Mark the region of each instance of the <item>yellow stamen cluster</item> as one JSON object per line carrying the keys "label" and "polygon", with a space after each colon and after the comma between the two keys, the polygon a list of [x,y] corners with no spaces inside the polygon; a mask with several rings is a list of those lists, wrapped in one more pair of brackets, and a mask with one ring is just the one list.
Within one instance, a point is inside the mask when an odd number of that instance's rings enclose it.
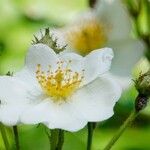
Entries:
{"label": "yellow stamen cluster", "polygon": [[93,50],[100,48],[102,48],[105,44],[107,40],[106,32],[104,28],[104,25],[101,24],[93,18],[94,19],[87,20],[83,23],[74,27],[69,31],[67,35],[67,39],[73,48],[80,54],[84,56],[86,55]]}
{"label": "yellow stamen cluster", "polygon": [[82,82],[83,76],[83,72],[80,74],[76,72],[73,72],[72,70],[68,68],[71,61],[67,62],[67,64],[65,68],[63,66],[64,62],[61,61],[57,63],[57,67],[56,71],[52,71],[52,69],[50,65],[49,68],[47,72],[42,71],[41,69],[41,65],[39,63],[37,66],[36,77],[41,87],[47,95],[51,97],[52,99],[52,100],[56,101],[65,100],[73,94],[79,87],[81,82]]}

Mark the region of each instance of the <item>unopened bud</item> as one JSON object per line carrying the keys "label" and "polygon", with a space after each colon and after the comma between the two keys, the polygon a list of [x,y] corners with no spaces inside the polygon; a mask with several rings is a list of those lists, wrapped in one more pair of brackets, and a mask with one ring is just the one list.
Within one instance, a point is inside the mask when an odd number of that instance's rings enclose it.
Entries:
{"label": "unopened bud", "polygon": [[35,40],[33,40],[33,44],[36,44],[41,43],[46,45],[53,49],[56,53],[60,53],[61,51],[65,50],[65,49],[67,45],[62,46],[58,45],[57,38],[56,38],[51,34],[50,33],[49,28],[47,28],[45,29],[45,33],[46,34],[42,35],[41,39],[39,39],[35,36],[34,35]]}
{"label": "unopened bud", "polygon": [[141,109],[142,111],[147,105],[148,99],[149,98],[143,95],[141,95],[139,94],[136,99],[135,102],[135,109],[138,113]]}
{"label": "unopened bud", "polygon": [[145,97],[150,97],[150,69],[145,73],[140,75],[138,79],[135,81],[135,86],[137,90],[139,93],[140,94],[147,96]]}
{"label": "unopened bud", "polygon": [[150,69],[149,71],[145,73],[140,75],[139,77],[135,82],[135,86],[137,90],[139,93],[136,99],[135,104],[135,110],[138,112],[142,110],[147,106],[148,100],[150,96]]}

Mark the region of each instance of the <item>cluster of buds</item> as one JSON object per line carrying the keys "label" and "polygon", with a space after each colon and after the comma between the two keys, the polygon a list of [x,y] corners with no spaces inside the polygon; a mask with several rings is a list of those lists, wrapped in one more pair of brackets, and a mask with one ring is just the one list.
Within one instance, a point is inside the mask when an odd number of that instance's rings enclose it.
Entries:
{"label": "cluster of buds", "polygon": [[136,35],[144,42],[147,50],[145,54],[145,55],[150,62],[150,37],[149,39],[150,35],[150,27],[149,29],[150,23],[149,19],[150,17],[150,11],[149,13],[150,7],[150,0],[123,0],[127,3],[125,3],[129,12],[129,13],[133,20],[134,30],[136,31]]}
{"label": "cluster of buds", "polygon": [[150,97],[150,69],[145,73],[140,75],[139,77],[135,82],[135,86],[139,94],[136,100],[135,107],[136,111],[139,111],[145,108],[147,104],[148,100]]}

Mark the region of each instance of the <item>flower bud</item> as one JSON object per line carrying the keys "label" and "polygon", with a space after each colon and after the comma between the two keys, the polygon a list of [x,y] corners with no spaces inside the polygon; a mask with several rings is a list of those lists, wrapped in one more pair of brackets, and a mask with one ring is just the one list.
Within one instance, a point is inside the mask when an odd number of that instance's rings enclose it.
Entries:
{"label": "flower bud", "polygon": [[147,97],[150,97],[150,68],[147,72],[139,76],[139,77],[135,82],[135,86],[137,90],[139,93],[140,94],[141,94]]}
{"label": "flower bud", "polygon": [[57,54],[64,50],[65,50],[65,49],[67,45],[62,46],[58,45],[57,38],[54,38],[53,34],[50,34],[49,28],[47,28],[46,27],[44,36],[42,35],[41,39],[39,39],[35,36],[34,35],[35,40],[33,40],[33,44],[37,44],[40,43],[45,44],[54,50]]}
{"label": "flower bud", "polygon": [[136,99],[135,102],[135,109],[138,113],[141,109],[142,111],[147,105],[148,99],[149,98],[143,95],[141,95],[139,94]]}
{"label": "flower bud", "polygon": [[138,112],[144,109],[147,105],[148,100],[150,96],[150,68],[149,71],[144,74],[140,75],[139,77],[135,82],[135,86],[137,90],[139,93],[139,94],[136,99],[135,104],[135,110]]}

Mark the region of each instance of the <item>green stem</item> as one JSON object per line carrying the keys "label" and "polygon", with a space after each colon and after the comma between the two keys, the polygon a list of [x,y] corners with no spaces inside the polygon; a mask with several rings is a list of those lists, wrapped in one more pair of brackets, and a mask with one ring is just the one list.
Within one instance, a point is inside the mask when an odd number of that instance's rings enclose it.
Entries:
{"label": "green stem", "polygon": [[56,150],[57,145],[58,141],[59,130],[57,129],[53,129],[52,131],[51,129],[50,143],[50,150]]}
{"label": "green stem", "polygon": [[20,150],[19,139],[18,131],[17,126],[13,126],[14,137],[16,146],[16,150]]}
{"label": "green stem", "polygon": [[51,130],[50,143],[50,150],[62,150],[63,145],[64,141],[64,131],[60,129],[53,129],[55,130]]}
{"label": "green stem", "polygon": [[87,125],[88,129],[88,133],[87,142],[87,150],[91,150],[92,145],[93,133],[94,129],[96,124],[92,122],[89,122]]}
{"label": "green stem", "polygon": [[63,145],[64,141],[64,131],[60,129],[59,130],[59,136],[58,134],[59,138],[58,136],[58,141],[57,145],[56,150],[62,150]]}
{"label": "green stem", "polygon": [[4,142],[5,148],[6,150],[10,150],[10,148],[8,140],[6,133],[5,128],[1,122],[0,124],[0,129],[2,137]]}
{"label": "green stem", "polygon": [[123,133],[127,127],[131,124],[138,114],[138,112],[137,111],[133,111],[127,119],[123,124],[118,131],[106,146],[104,149],[105,150],[110,150],[115,143]]}
{"label": "green stem", "polygon": [[88,0],[89,6],[92,8],[94,8],[97,2],[97,0]]}

